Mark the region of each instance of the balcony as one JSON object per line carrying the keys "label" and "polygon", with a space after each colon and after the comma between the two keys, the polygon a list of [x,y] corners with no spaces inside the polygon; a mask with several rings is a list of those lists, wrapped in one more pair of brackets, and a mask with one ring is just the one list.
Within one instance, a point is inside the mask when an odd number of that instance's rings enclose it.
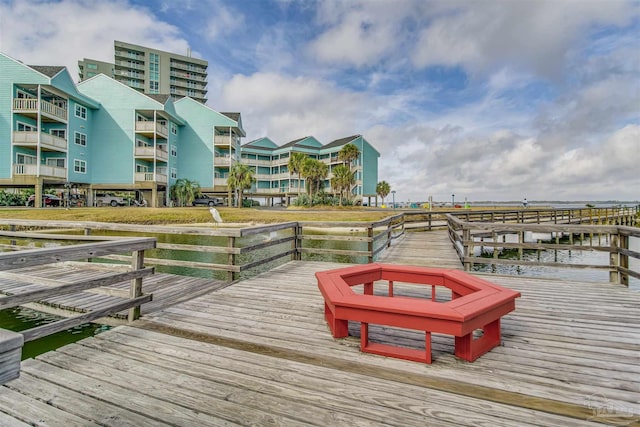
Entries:
{"label": "balcony", "polygon": [[[67,122],[68,110],[46,101],[40,100],[40,106],[41,120],[44,122]],[[36,118],[38,113],[38,102],[37,98],[14,98],[13,103],[13,112],[22,114],[29,117]]]}
{"label": "balcony", "polygon": [[167,162],[169,157],[169,153],[167,151],[152,147],[153,146],[146,146],[142,147],[135,147],[135,157],[141,159],[151,160],[155,159],[160,161]]}
{"label": "balcony", "polygon": [[291,191],[290,187],[286,186],[285,187],[271,188],[258,188],[253,191],[254,194],[269,194],[267,195],[276,194],[283,194],[287,193]]}
{"label": "balcony", "polygon": [[[68,147],[67,140],[44,132],[40,132],[40,146],[43,151],[53,151],[66,152]],[[13,145],[18,146],[31,148],[35,149],[38,144],[38,132],[34,131],[13,131]]]}
{"label": "balcony", "polygon": [[214,186],[226,186],[227,184],[227,178],[214,178]]}
{"label": "balcony", "polygon": [[120,76],[125,77],[131,78],[133,79],[144,80],[145,78],[144,72],[141,72],[137,71],[133,72],[125,70],[119,70],[117,74]]}
{"label": "balcony", "polygon": [[152,121],[137,121],[135,129],[137,133],[141,134],[150,138],[153,138],[154,134],[163,138],[166,139],[168,138],[168,130],[167,126],[156,123]]}
{"label": "balcony", "polygon": [[184,70],[189,72],[192,73],[207,74],[207,72],[206,68],[200,67],[190,67],[188,64],[174,61],[170,61],[170,68]]}
{"label": "balcony", "polygon": [[240,142],[240,138],[235,135],[231,134],[233,135],[214,135],[214,144],[217,146],[223,146],[225,145],[230,146],[228,145],[234,146]]}
{"label": "balcony", "polygon": [[[46,165],[40,165],[40,177],[46,177],[63,179],[67,179],[67,168],[63,168]],[[13,169],[14,175],[27,176],[38,176],[37,165],[35,164],[19,164],[13,163]]]}
{"label": "balcony", "polygon": [[140,182],[154,182],[164,184],[168,183],[167,175],[158,173],[155,174],[155,181],[153,172],[136,172],[135,175],[135,181]]}
{"label": "balcony", "polygon": [[215,156],[214,159],[214,166],[230,167],[230,166],[234,165],[237,161],[233,158],[229,156]]}
{"label": "balcony", "polygon": [[[202,76],[191,73],[192,74],[173,70],[171,71],[170,72],[170,76],[175,77],[180,79],[196,81],[203,83],[206,83],[206,79]],[[203,87],[205,86],[207,85],[203,85]]]}
{"label": "balcony", "polygon": [[127,61],[116,61],[115,63],[116,69],[120,70],[119,69],[119,67],[123,67],[123,68],[140,70],[144,71],[146,69],[145,68],[144,64],[136,64],[130,63]]}
{"label": "balcony", "polygon": [[269,160],[261,160],[249,158],[244,158],[244,156],[241,160],[241,163],[244,164],[252,166],[271,166],[272,162]]}

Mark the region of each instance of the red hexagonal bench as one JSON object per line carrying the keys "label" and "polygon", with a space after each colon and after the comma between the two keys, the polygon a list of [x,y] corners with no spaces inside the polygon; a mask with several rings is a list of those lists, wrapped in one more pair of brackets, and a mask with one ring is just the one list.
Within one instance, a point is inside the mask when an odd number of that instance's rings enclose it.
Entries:
{"label": "red hexagonal bench", "polygon": [[[500,318],[515,309],[515,299],[520,297],[520,293],[501,287],[461,271],[444,269],[372,263],[315,273],[319,288],[325,300],[325,318],[335,339],[348,336],[348,320],[361,322],[361,351],[420,362],[431,363],[431,332],[455,336],[455,356],[471,362],[501,343]],[[368,323],[425,331],[425,351],[369,342]],[[393,281],[431,286],[431,300],[393,295]],[[435,288],[441,285],[451,290],[452,300],[444,302],[435,302]],[[387,295],[373,295],[374,281],[388,280],[389,290]],[[350,287],[364,284],[363,294],[355,293]],[[482,336],[476,339],[473,333],[477,330],[482,330]]]}

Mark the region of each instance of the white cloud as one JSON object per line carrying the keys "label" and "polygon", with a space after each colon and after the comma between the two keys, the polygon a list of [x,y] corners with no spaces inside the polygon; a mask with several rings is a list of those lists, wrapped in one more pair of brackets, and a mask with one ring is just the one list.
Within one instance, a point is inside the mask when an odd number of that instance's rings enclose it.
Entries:
{"label": "white cloud", "polygon": [[337,63],[343,65],[352,65],[358,67],[372,65],[397,51],[401,44],[402,36],[408,34],[408,29],[403,27],[403,22],[411,16],[411,11],[415,5],[415,1],[409,0],[397,0],[392,2],[378,1],[346,1],[336,0],[320,2],[317,17],[318,23],[326,27],[326,31],[319,35],[309,46],[311,55],[321,63]]}
{"label": "white cloud", "polygon": [[574,43],[581,40],[584,32],[595,24],[606,25],[623,25],[630,22],[631,16],[639,14],[633,2],[615,0],[611,1],[590,1],[580,2],[543,0],[522,2],[496,0],[489,2],[450,3],[450,10],[439,16],[421,30],[413,57],[414,64],[418,67],[434,65],[462,66],[473,73],[485,73],[501,68],[506,64],[517,69],[530,70],[542,76],[556,77],[563,68],[566,58]]}
{"label": "white cloud", "polygon": [[326,143],[334,139],[358,133],[358,124],[365,114],[361,107],[368,104],[364,95],[337,89],[327,82],[310,78],[284,76],[273,73],[257,73],[250,76],[236,75],[225,85],[218,103],[221,109],[241,111],[249,133],[248,140],[264,136],[272,137],[276,143],[281,144],[300,137],[311,135]]}
{"label": "white cloud", "polygon": [[0,4],[0,51],[31,65],[65,65],[74,79],[77,75],[77,61],[85,57],[109,62],[113,62],[113,40],[120,40],[174,52],[187,52],[188,42],[180,35],[180,31],[177,27],[155,19],[150,10],[140,7],[134,7],[126,2],[118,0],[108,0],[97,2],[86,0],[64,0],[57,2],[28,2],[18,1],[7,4]]}

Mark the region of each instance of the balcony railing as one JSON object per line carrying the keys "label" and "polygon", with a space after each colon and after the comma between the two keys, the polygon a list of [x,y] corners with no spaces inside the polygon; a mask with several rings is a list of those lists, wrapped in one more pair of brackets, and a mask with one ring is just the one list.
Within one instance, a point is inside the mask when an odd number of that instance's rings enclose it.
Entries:
{"label": "balcony railing", "polygon": [[168,183],[167,175],[159,173],[155,173],[155,181],[153,172],[136,172],[135,175],[135,180],[139,182],[147,182]]}
{"label": "balcony railing", "polygon": [[115,64],[116,66],[121,67],[129,68],[130,69],[145,70],[144,64],[134,64],[130,63],[127,61],[116,61]]}
{"label": "balcony railing", "polygon": [[[67,168],[63,168],[46,165],[40,165],[40,177],[50,177],[57,178],[66,179],[67,175]],[[35,164],[18,164],[14,163],[14,175],[29,176],[38,176],[37,165]]]}
{"label": "balcony railing", "polygon": [[271,166],[272,164],[273,163],[269,160],[262,160],[247,158],[242,158],[240,163],[253,166]]}
{"label": "balcony railing", "polygon": [[[14,112],[32,113],[35,114],[38,112],[38,102],[37,98],[14,98],[13,103],[13,108]],[[40,112],[48,116],[59,119],[65,122],[67,121],[67,109],[58,106],[47,101],[41,100],[40,105]]]}
{"label": "balcony railing", "polygon": [[206,74],[207,72],[206,68],[198,67],[191,67],[191,68],[186,64],[178,62],[172,61],[170,63],[170,68],[180,69],[183,70],[193,73]]}
{"label": "balcony railing", "polygon": [[227,178],[214,178],[214,185],[217,186],[226,186],[227,184]]}
{"label": "balcony railing", "polygon": [[[54,151],[59,151],[66,152],[68,147],[67,140],[47,133],[41,132],[40,135],[40,145],[43,150]],[[38,132],[34,131],[13,131],[13,145],[33,148],[37,147],[38,141]]]}
{"label": "balcony railing", "polygon": [[229,156],[215,156],[214,159],[214,166],[229,166],[235,164],[237,161],[233,158]]}
{"label": "balcony railing", "polygon": [[[258,188],[254,190],[255,195],[256,194],[284,194],[290,192],[297,192],[297,189],[290,188],[289,186],[284,186],[286,187],[270,188]],[[302,189],[301,193],[304,193],[304,189]]]}
{"label": "balcony railing", "polygon": [[136,124],[136,132],[149,132],[153,133],[154,132],[158,135],[164,138],[168,138],[168,130],[167,126],[156,123],[152,121],[137,121]]}
{"label": "balcony railing", "polygon": [[[183,72],[171,70],[170,73],[171,76],[186,80],[191,80],[206,83],[206,79],[201,75],[190,74]],[[202,86],[206,86],[206,84]]]}
{"label": "balcony railing", "polygon": [[214,138],[214,144],[217,145],[236,145],[240,140],[237,136],[233,135],[215,135]]}
{"label": "balcony railing", "polygon": [[153,159],[155,153],[155,159],[166,162],[168,159],[169,155],[167,151],[159,149],[152,147],[147,146],[145,147],[135,147],[135,157],[149,159]]}

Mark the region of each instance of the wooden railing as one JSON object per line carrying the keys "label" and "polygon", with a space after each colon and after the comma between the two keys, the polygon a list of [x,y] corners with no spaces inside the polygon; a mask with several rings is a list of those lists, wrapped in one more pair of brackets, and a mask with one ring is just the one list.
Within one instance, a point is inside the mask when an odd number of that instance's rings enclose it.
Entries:
{"label": "wooden railing", "polygon": [[[142,279],[154,273],[154,268],[144,268],[144,251],[154,248],[156,240],[152,238],[110,238],[91,236],[76,236],[0,230],[0,236],[3,240],[10,239],[8,243],[1,246],[5,252],[0,252],[0,269],[2,277],[35,285],[33,289],[11,294],[7,291],[0,298],[0,310],[96,288],[108,289],[111,295],[120,296],[121,300],[88,312],[16,333],[0,329],[0,384],[19,376],[21,349],[24,343],[81,325],[123,310],[129,310],[128,317],[130,322],[140,317],[140,305],[153,299],[151,294],[142,295]],[[83,260],[130,251],[131,270],[124,272],[115,272],[102,275],[98,278],[72,281],[64,281],[31,277],[25,274],[16,274],[9,271],[26,267],[41,266],[60,262]],[[54,241],[74,241],[76,244],[62,246],[25,249],[23,245],[17,245],[20,239]],[[107,286],[131,280],[131,288],[127,291],[109,288]]]}
{"label": "wooden railing", "polygon": [[[207,270],[225,273],[228,281],[238,280],[243,272],[263,266],[283,258],[294,260],[312,259],[318,255],[326,257],[348,257],[365,262],[370,262],[404,232],[404,216],[399,214],[377,222],[332,222],[293,222],[241,228],[229,228],[143,225],[88,222],[0,219],[0,227],[29,230],[31,234],[38,234],[38,230],[55,230],[66,235],[72,233],[90,235],[98,233],[140,234],[160,237],[154,251],[148,251],[144,264],[173,268]],[[99,256],[118,262],[127,262],[127,257],[114,254]],[[346,248],[335,248],[342,241]],[[190,258],[188,253],[196,254]]]}
{"label": "wooden railing", "polygon": [[[630,239],[640,239],[640,228],[621,225],[582,225],[578,223],[555,224],[476,222],[463,219],[459,215],[447,214],[448,228],[450,238],[465,269],[469,272],[477,264],[524,266],[604,270],[609,271],[609,281],[629,286],[629,276],[640,280],[640,268],[632,269],[629,264],[629,258],[640,261],[640,252],[630,249]],[[541,251],[594,251],[608,254],[608,262],[600,264],[582,264],[535,259],[527,260],[524,255],[526,251],[535,251],[540,258]],[[610,221],[636,223],[637,213],[634,220],[622,214],[618,219],[609,219]],[[500,257],[502,251],[510,251],[514,256],[510,258]],[[605,220],[606,215],[597,216],[598,221]],[[492,256],[481,256],[488,253]]]}
{"label": "wooden railing", "polygon": [[[276,261],[286,258],[292,260],[332,260],[355,263],[375,261],[382,252],[408,231],[425,231],[449,228],[451,239],[459,251],[461,260],[468,268],[477,263],[505,264],[515,261],[473,256],[473,247],[480,245],[472,239],[490,236],[494,228],[496,235],[514,229],[531,230],[527,227],[537,227],[541,230],[562,231],[566,229],[579,233],[604,233],[574,222],[605,221],[605,212],[600,215],[579,214],[578,210],[563,210],[555,213],[551,210],[520,210],[493,212],[493,219],[505,220],[505,223],[473,222],[491,218],[491,211],[468,212],[457,209],[446,211],[401,211],[382,220],[371,222],[293,222],[241,228],[229,228],[177,226],[162,226],[90,222],[44,221],[0,219],[0,225],[30,229],[54,229],[86,234],[107,233],[146,235],[160,238],[155,250],[147,253],[145,263],[165,269],[183,269],[187,274],[191,270],[217,272],[213,277],[234,281],[250,270],[258,268],[267,269]],[[615,230],[616,244],[622,249],[614,254],[620,257],[615,273],[634,275],[625,271],[625,259],[636,256],[625,244],[627,235],[618,231],[621,226],[597,226]],[[609,221],[631,222],[630,216],[620,216],[615,220],[609,211]],[[107,255],[112,261],[127,262],[127,258],[119,255]],[[490,228],[481,235],[471,231],[484,224]],[[494,247],[508,248],[514,244],[495,241]],[[535,243],[542,251],[549,243]],[[532,243],[523,242],[522,250],[528,249]],[[593,250],[612,251],[603,244],[601,249],[588,249]],[[628,209],[637,217],[638,207]],[[630,235],[634,235],[636,229],[631,228]],[[484,246],[488,247],[492,245],[488,240]],[[572,222],[564,225],[555,222]]]}

